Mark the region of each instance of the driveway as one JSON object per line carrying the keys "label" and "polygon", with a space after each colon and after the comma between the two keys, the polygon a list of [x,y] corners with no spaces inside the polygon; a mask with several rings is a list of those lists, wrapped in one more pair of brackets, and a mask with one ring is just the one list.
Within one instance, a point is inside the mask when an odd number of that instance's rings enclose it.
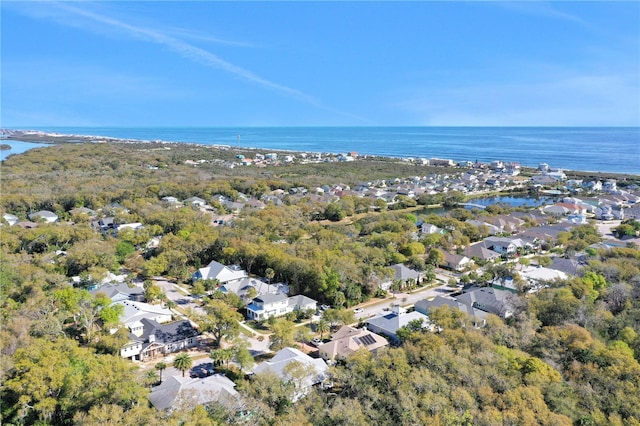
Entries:
{"label": "driveway", "polygon": [[189,308],[200,314],[205,314],[205,311],[200,306],[199,301],[175,284],[161,277],[154,277],[153,282],[160,287],[169,300],[173,301],[176,305],[182,309],[186,309]]}

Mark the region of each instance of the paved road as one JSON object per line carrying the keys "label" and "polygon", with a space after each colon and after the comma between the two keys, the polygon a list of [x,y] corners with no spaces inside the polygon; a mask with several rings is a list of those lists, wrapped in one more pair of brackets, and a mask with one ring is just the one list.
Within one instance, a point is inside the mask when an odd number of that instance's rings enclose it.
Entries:
{"label": "paved road", "polygon": [[445,285],[441,285],[439,286],[409,293],[396,293],[393,299],[386,299],[374,305],[361,305],[363,312],[355,315],[357,320],[364,319],[384,313],[386,313],[385,308],[390,310],[394,304],[399,304],[402,306],[409,306],[415,304],[418,300],[426,299],[449,294],[455,290]]}

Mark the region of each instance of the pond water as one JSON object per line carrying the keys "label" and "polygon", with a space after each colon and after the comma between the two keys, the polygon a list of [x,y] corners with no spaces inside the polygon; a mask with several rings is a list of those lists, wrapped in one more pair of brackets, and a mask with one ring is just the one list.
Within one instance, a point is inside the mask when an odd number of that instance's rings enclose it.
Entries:
{"label": "pond water", "polygon": [[35,143],[18,141],[8,140],[0,140],[0,144],[3,144],[11,146],[11,149],[4,150],[0,150],[0,161],[4,160],[9,156],[15,154],[20,154],[25,152],[31,149],[42,147],[49,147],[54,145],[49,144]]}
{"label": "pond water", "polygon": [[534,207],[553,203],[554,199],[550,197],[508,196],[493,196],[489,197],[486,197],[470,200],[469,203],[483,206],[487,206],[497,204],[505,204],[511,207]]}

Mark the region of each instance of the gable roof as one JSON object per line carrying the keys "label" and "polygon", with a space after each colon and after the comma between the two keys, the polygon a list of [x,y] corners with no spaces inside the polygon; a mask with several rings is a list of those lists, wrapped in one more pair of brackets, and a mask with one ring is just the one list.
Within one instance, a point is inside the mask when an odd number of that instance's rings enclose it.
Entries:
{"label": "gable roof", "polygon": [[552,257],[552,264],[548,267],[550,269],[562,272],[566,274],[577,276],[584,267],[578,261],[574,259],[567,259],[560,257]]}
{"label": "gable roof", "polygon": [[401,263],[390,266],[395,271],[394,280],[400,280],[419,279],[420,275],[418,272],[408,267]]}
{"label": "gable roof", "polygon": [[144,331],[141,337],[146,341],[150,341],[149,336],[154,336],[153,341],[164,344],[178,342],[198,335],[197,331],[188,320],[181,320],[165,324],[161,324],[151,319],[144,318],[140,321],[144,327]]}
{"label": "gable roof", "polygon": [[226,266],[212,259],[208,266],[199,269],[200,278],[205,279],[217,279],[222,284],[224,284],[231,281],[238,280],[248,277],[247,272],[243,270],[237,265]]}
{"label": "gable roof", "polygon": [[121,316],[121,320],[125,325],[136,321],[140,321],[144,318],[150,319],[167,318],[171,318],[172,314],[171,310],[162,307],[158,305],[152,305],[147,303],[128,300],[115,301],[113,304],[119,304],[123,306],[124,310]]}
{"label": "gable roof", "polygon": [[113,300],[116,296],[120,295],[124,295],[128,298],[140,296],[144,294],[144,289],[136,286],[131,287],[125,283],[121,283],[115,284],[109,283],[111,284],[105,284],[101,286],[94,290],[91,290],[90,293],[94,295],[101,293],[105,294],[108,297]]}
{"label": "gable roof", "polygon": [[235,384],[223,375],[213,375],[205,378],[187,378],[179,376],[173,376],[169,377],[160,385],[154,388],[149,396],[149,401],[159,410],[178,408],[183,404],[190,407],[197,405],[204,405],[216,401],[226,405],[231,405],[239,399],[239,395],[235,388]]}
{"label": "gable roof", "polygon": [[470,258],[476,258],[480,260],[491,260],[500,257],[498,253],[485,247],[483,243],[482,242],[467,246],[463,251],[464,255]]}
{"label": "gable roof", "polygon": [[29,219],[34,220],[40,218],[41,218],[47,221],[54,221],[58,219],[58,216],[54,213],[50,211],[42,210],[41,211],[35,212],[28,215]]}
{"label": "gable roof", "polygon": [[482,317],[486,316],[477,311],[480,311],[497,315],[503,317],[508,316],[509,299],[514,296],[512,292],[505,290],[501,290],[490,287],[475,287],[455,298],[457,301],[467,306],[467,310],[472,312],[473,316]]}
{"label": "gable roof", "polygon": [[[287,366],[292,362],[296,361],[301,363],[306,367],[308,374],[304,381],[304,386],[309,387],[324,380],[328,369],[327,365],[323,359],[310,357],[299,350],[295,348],[287,347],[279,351],[271,360],[265,361],[255,366],[253,369],[254,374],[266,373],[271,372],[284,381],[288,381],[292,379],[285,371]],[[302,395],[295,395],[298,397]]]}
{"label": "gable roof", "polygon": [[288,299],[288,295],[281,293],[277,293],[273,294],[269,293],[254,298],[254,302],[255,301],[261,302],[266,305],[283,301]]}
{"label": "gable roof", "polygon": [[380,348],[388,345],[388,341],[383,337],[366,329],[358,329],[345,325],[338,330],[333,336],[331,341],[321,345],[318,347],[320,354],[327,354],[327,358],[333,359],[337,357],[345,358],[360,349],[364,348],[370,351],[374,351]]}
{"label": "gable roof", "polygon": [[415,311],[408,313],[404,312],[398,313],[393,312],[385,315],[374,317],[368,320],[367,324],[375,327],[379,330],[390,336],[395,336],[396,331],[400,328],[407,325],[410,322],[417,319],[422,319],[425,324],[429,321],[428,317],[420,312]]}

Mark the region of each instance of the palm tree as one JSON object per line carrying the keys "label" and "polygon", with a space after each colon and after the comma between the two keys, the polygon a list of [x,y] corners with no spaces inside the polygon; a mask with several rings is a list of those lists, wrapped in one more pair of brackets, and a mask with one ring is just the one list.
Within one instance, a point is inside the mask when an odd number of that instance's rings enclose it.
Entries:
{"label": "palm tree", "polygon": [[267,268],[265,271],[265,276],[268,280],[268,284],[270,284],[275,275],[275,271],[271,268]]}
{"label": "palm tree", "polygon": [[228,348],[224,349],[222,347],[218,349],[212,350],[209,356],[214,361],[214,365],[217,363],[226,363],[227,369],[229,364],[229,363],[233,357],[234,353],[232,348]]}
{"label": "palm tree", "polygon": [[185,353],[180,353],[182,354],[177,355],[175,359],[174,360],[173,365],[176,369],[181,370],[183,378],[185,375],[185,371],[186,371],[192,367],[193,361],[189,354]]}
{"label": "palm tree", "polygon": [[156,371],[152,370],[147,370],[144,374],[143,378],[145,383],[146,384],[151,388],[155,384],[158,382],[158,374]]}
{"label": "palm tree", "polygon": [[167,368],[167,364],[164,362],[157,362],[159,363],[155,364],[155,369],[159,371],[159,380],[161,384],[162,382],[162,374],[163,370]]}
{"label": "palm tree", "polygon": [[324,332],[325,333],[329,331],[329,324],[326,320],[322,319],[316,324],[316,331],[320,333],[320,338],[323,339]]}

